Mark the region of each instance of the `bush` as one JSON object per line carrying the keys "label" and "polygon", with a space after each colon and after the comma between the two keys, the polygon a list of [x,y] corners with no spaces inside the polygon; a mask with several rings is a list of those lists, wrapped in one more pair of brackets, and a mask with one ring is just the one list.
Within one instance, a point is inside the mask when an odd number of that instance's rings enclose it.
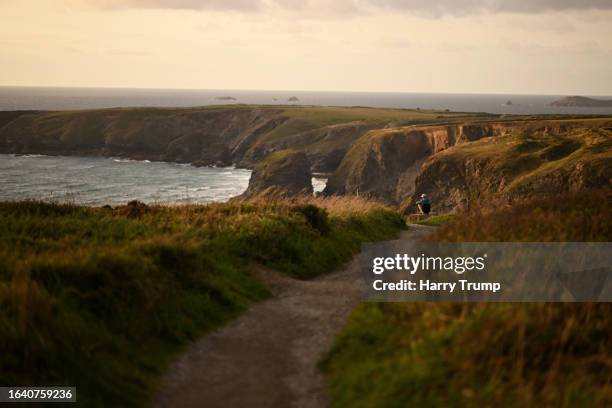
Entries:
{"label": "bush", "polygon": [[317,230],[323,235],[329,234],[330,228],[328,217],[328,214],[326,210],[315,206],[316,205],[308,204],[306,205],[302,205],[295,207],[296,211],[302,214],[305,218],[309,225],[313,228]]}

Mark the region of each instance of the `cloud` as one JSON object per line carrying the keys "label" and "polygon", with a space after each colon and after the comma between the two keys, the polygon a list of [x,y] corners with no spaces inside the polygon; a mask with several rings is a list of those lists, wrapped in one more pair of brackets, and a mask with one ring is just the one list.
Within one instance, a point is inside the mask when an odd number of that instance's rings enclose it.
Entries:
{"label": "cloud", "polygon": [[324,12],[337,15],[356,12],[366,14],[374,14],[385,10],[433,17],[446,15],[461,16],[480,14],[510,13],[531,14],[555,11],[582,10],[612,10],[612,1],[608,0],[438,0],[434,1],[418,0],[82,0],[87,3],[104,8],[167,9],[218,10],[229,10],[246,12],[265,11],[274,8],[309,14],[320,12]]}
{"label": "cloud", "polygon": [[612,9],[612,1],[608,0],[440,0],[434,1],[412,0],[365,0],[364,3],[374,8],[402,11],[416,14],[433,15],[463,15],[505,13],[538,13],[554,11],[608,9]]}
{"label": "cloud", "polygon": [[281,9],[299,12],[305,12],[309,14],[319,14],[328,13],[334,15],[352,14],[360,11],[359,5],[360,1],[356,0],[268,0],[266,4],[270,6],[274,6]]}
{"label": "cloud", "polygon": [[263,0],[85,0],[85,2],[103,8],[113,9],[118,8],[147,9],[180,9],[203,10],[232,10],[249,12],[260,10],[263,4]]}
{"label": "cloud", "polygon": [[400,49],[404,49],[413,47],[413,42],[407,39],[403,38],[382,38],[375,42],[376,45],[384,47]]}

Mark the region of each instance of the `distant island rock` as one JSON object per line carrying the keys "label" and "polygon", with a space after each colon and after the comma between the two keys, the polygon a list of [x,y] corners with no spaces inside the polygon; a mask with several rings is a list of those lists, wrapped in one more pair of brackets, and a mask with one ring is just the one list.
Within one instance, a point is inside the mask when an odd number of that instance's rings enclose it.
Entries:
{"label": "distant island rock", "polygon": [[294,96],[293,96],[289,98],[288,97],[288,102],[298,102],[300,101],[299,98],[298,98]]}
{"label": "distant island rock", "polygon": [[231,96],[222,96],[220,97],[216,97],[215,99],[219,101],[237,101],[237,99]]}
{"label": "distant island rock", "polygon": [[587,97],[579,96],[568,96],[560,99],[551,103],[550,106],[559,107],[612,107],[612,100],[607,100],[595,99]]}
{"label": "distant island rock", "polygon": [[506,101],[503,105],[504,106],[513,106],[513,102],[510,100]]}

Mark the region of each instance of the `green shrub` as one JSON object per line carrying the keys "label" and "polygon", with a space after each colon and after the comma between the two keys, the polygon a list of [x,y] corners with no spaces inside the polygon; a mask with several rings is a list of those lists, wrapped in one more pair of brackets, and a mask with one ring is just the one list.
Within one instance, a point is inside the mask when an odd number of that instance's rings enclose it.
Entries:
{"label": "green shrub", "polygon": [[330,228],[328,214],[326,210],[311,204],[297,206],[296,210],[304,216],[309,225],[313,228],[317,230],[323,235],[329,234]]}

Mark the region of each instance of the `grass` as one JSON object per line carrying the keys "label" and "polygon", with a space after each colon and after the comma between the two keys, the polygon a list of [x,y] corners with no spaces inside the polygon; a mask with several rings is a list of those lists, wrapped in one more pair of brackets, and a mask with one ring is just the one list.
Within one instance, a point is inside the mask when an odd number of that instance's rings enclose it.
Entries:
{"label": "grass", "polygon": [[312,157],[327,158],[326,171],[333,171],[346,150],[367,130],[392,125],[427,123],[478,117],[489,118],[495,115],[461,113],[424,110],[347,107],[259,105],[218,105],[214,106],[183,108],[120,108],[64,111],[18,112],[0,115],[0,151],[7,153],[26,153],[122,156],[140,159],[189,162],[201,165],[216,164],[220,159],[224,164],[237,163],[243,166],[252,166],[269,152],[289,148],[307,152]]}
{"label": "grass", "polygon": [[436,231],[429,239],[446,242],[507,242],[512,241],[523,242],[608,241],[612,240],[612,209],[611,205],[612,193],[608,190],[601,190],[533,199],[512,204],[484,203],[471,209],[470,212],[455,217]]}
{"label": "grass", "polygon": [[[398,303],[379,304],[363,304],[355,310],[322,365],[329,375],[334,407],[362,407],[449,406],[463,407],[490,406],[548,406],[552,407],[607,406],[612,405],[612,307],[608,303],[555,304],[537,303],[513,304]],[[492,211],[459,215],[441,226],[430,239],[441,241],[610,241],[612,237],[610,195],[610,191],[586,193],[531,201]]]}
{"label": "grass", "polygon": [[400,109],[357,107],[298,107],[296,108],[286,108],[285,113],[288,117],[298,119],[312,124],[316,126],[325,126],[356,121],[362,121],[379,123],[383,123],[395,121],[400,122],[416,122],[425,120],[471,116],[478,116],[475,114],[470,114],[454,112],[447,112],[432,110]]}
{"label": "grass", "polygon": [[[428,193],[433,203],[433,211],[441,212],[462,211],[479,203],[494,203],[499,206],[503,201],[514,202],[529,198],[596,189],[608,185],[612,174],[612,134],[603,127],[605,123],[595,118],[587,128],[572,128],[575,124],[549,123],[546,128],[540,123],[525,125],[508,130],[507,134],[456,145],[433,156],[425,162],[415,183],[417,191]],[[408,196],[402,203],[402,207],[410,206],[414,197]]]}
{"label": "grass", "polygon": [[421,221],[417,222],[417,224],[429,226],[439,226],[447,223],[453,219],[453,215],[449,214],[444,214],[442,215],[432,215]]}
{"label": "grass", "polygon": [[[599,129],[578,129],[558,133],[536,132],[517,132],[513,134],[491,138],[486,138],[470,143],[460,144],[443,152],[437,156],[437,160],[452,164],[464,163],[466,160],[479,161],[485,164],[484,168],[487,173],[504,181],[498,190],[511,193],[534,183],[565,169],[569,171],[575,165],[589,166],[604,171],[612,159],[611,147],[612,139],[609,132]],[[488,177],[478,177],[475,181],[483,184],[491,183]]]}
{"label": "grass", "polygon": [[[364,133],[369,129],[376,128],[382,128],[389,124],[396,126],[443,122],[476,117],[487,118],[496,116],[480,113],[467,113],[430,110],[353,107],[319,106],[275,106],[282,109],[281,116],[286,119],[283,123],[264,135],[258,140],[258,144],[267,144],[283,142],[291,146],[301,148],[311,153],[331,152],[340,149],[347,149]],[[348,129],[343,133],[342,128]],[[358,130],[353,127],[362,128]]]}
{"label": "grass", "polygon": [[18,385],[76,385],[80,404],[93,407],[143,406],[149,401],[161,374],[182,345],[237,315],[251,304],[268,296],[268,291],[248,271],[249,263],[261,263],[295,277],[307,278],[331,271],[346,261],[358,250],[362,241],[391,238],[401,227],[401,219],[396,213],[375,203],[348,198],[329,200],[313,199],[171,207],[136,204],[114,208],[93,208],[35,202],[0,203],[0,350],[0,383]]}

